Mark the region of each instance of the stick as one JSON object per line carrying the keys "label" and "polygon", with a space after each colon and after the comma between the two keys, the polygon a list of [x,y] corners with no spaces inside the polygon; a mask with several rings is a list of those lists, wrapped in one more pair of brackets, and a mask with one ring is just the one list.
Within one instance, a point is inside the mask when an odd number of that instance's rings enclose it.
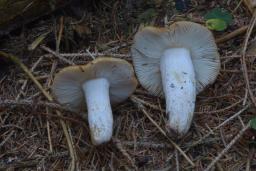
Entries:
{"label": "stick", "polygon": [[88,53],[61,53],[60,55],[63,57],[90,57],[92,55],[96,57],[107,56],[122,58],[126,59],[130,59],[131,55],[129,54],[123,54],[107,53],[94,53],[90,52],[90,54]]}
{"label": "stick", "polygon": [[14,55],[8,54],[4,52],[0,51],[0,56],[6,59],[9,59],[21,68],[28,76],[36,85],[39,89],[49,101],[53,101],[53,98],[46,92],[42,86],[36,79],[26,66],[16,57]]}
{"label": "stick", "polygon": [[227,41],[235,37],[245,33],[249,26],[247,25],[245,26],[244,26],[235,30],[232,32],[225,35],[221,37],[216,39],[216,43],[219,44]]}
{"label": "stick", "polygon": [[[16,97],[16,100],[19,100],[22,93],[25,89],[28,82],[28,80],[25,80],[22,85],[21,88],[20,92],[19,93]],[[35,63],[32,67],[30,71],[33,72],[34,72],[35,69],[42,60],[43,58],[43,56],[41,56]]]}
{"label": "stick", "polygon": [[176,162],[176,171],[180,171],[179,161],[178,154],[177,150],[175,150],[175,154]]}
{"label": "stick", "polygon": [[234,107],[243,101],[243,100],[244,99],[240,100],[239,101],[232,104],[231,105],[224,108],[211,111],[203,112],[193,112],[196,114],[206,114],[204,113],[210,114],[223,112]]}
{"label": "stick", "polygon": [[[19,168],[25,168],[27,168],[23,170],[29,170],[27,169],[30,167],[36,167],[34,166],[38,165],[39,161],[37,160],[29,160],[31,161],[26,161],[16,162],[13,164],[11,164],[0,166],[0,170],[7,170],[5,171],[9,170],[12,171],[10,170],[15,170]],[[22,170],[24,169],[20,169]]]}
{"label": "stick", "polygon": [[216,127],[213,128],[212,131],[210,131],[210,132],[205,135],[197,141],[192,144],[191,145],[186,151],[188,151],[190,148],[195,146],[199,144],[205,139],[213,133],[211,132],[214,131],[225,125],[227,123],[232,120],[238,116],[242,113],[249,108],[250,104],[249,104],[244,107],[244,108],[237,112],[229,118],[228,119],[224,121]]}
{"label": "stick", "polygon": [[[51,103],[53,100],[52,96],[47,92],[44,89],[41,84],[37,81],[33,75],[29,70],[16,56],[0,51],[0,56],[6,59],[9,59],[19,66],[29,77],[35,84],[44,95]],[[71,142],[71,138],[68,132],[67,127],[65,123],[61,118],[60,121],[60,122],[66,138],[70,154],[73,162],[75,161],[75,155],[72,143]],[[62,115],[57,109],[56,112],[58,116],[62,116]]]}
{"label": "stick", "polygon": [[65,58],[60,54],[56,52],[45,46],[41,45],[40,47],[45,51],[60,59],[62,61],[70,65],[75,65],[73,62]]}
{"label": "stick", "polygon": [[139,108],[147,117],[158,129],[169,141],[184,157],[191,165],[193,168],[195,165],[185,153],[175,142],[170,139],[172,138],[169,138],[165,131],[155,122],[147,112],[145,109],[144,105],[141,102],[137,101],[135,97],[131,97],[131,99],[134,103],[138,105]]}
{"label": "stick", "polygon": [[134,147],[134,145],[141,147],[149,148],[160,149],[166,149],[171,148],[173,147],[168,144],[153,142],[140,141],[136,141],[136,143],[133,141],[122,141],[122,144],[126,146],[133,147]]}
{"label": "stick", "polygon": [[137,166],[135,165],[134,161],[128,153],[123,147],[121,143],[118,139],[113,139],[113,141],[115,144],[117,148],[123,155],[124,156],[125,156],[133,167],[137,170]]}
{"label": "stick", "polygon": [[236,142],[244,133],[250,126],[250,121],[239,133],[235,136],[227,146],[227,147],[220,152],[217,156],[208,166],[204,171],[209,171],[224,154],[233,146]]}
{"label": "stick", "polygon": [[246,84],[247,89],[250,97],[255,107],[256,107],[256,100],[250,87],[250,83],[247,71],[246,58],[245,60],[246,56],[246,52],[249,39],[253,29],[256,22],[256,10],[255,10],[249,26],[247,30],[246,37],[244,41],[244,45],[242,51],[242,57],[241,61],[243,69],[243,73]]}
{"label": "stick", "polygon": [[0,106],[1,108],[5,107],[14,106],[29,106],[34,107],[32,106],[45,107],[49,107],[51,108],[60,110],[74,113],[79,114],[79,113],[72,111],[71,110],[56,103],[50,102],[41,101],[35,102],[31,100],[18,100],[20,101],[15,100],[11,100],[7,99],[3,100],[0,99]]}

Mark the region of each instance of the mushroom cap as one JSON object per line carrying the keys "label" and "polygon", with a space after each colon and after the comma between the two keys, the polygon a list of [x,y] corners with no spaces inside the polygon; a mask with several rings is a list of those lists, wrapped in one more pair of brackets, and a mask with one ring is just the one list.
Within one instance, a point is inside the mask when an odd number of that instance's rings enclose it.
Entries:
{"label": "mushroom cap", "polygon": [[121,59],[113,58],[108,58],[104,57],[102,58],[98,58],[92,61],[86,65],[70,66],[63,69],[55,76],[52,87],[52,92],[56,100],[60,103],[67,106],[69,108],[74,111],[84,111],[86,108],[84,93],[82,86],[85,82],[90,80],[100,78],[104,78],[108,80],[110,86],[109,89],[109,93],[111,104],[116,104],[121,102],[128,98],[135,90],[137,86],[137,82],[132,65],[126,61]]}
{"label": "mushroom cap", "polygon": [[216,78],[219,72],[220,68],[220,61],[218,52],[214,37],[211,32],[205,27],[199,24],[191,22],[184,21],[180,21],[173,24],[168,28],[145,27],[141,31],[137,32],[134,39],[134,43],[132,46],[131,51],[136,74],[142,86],[148,90],[151,94],[159,96],[163,96],[163,88],[161,79],[160,66],[160,59],[164,51],[170,48],[185,48],[189,50],[194,67],[196,79],[196,89],[197,93],[201,92],[205,86],[212,83]]}

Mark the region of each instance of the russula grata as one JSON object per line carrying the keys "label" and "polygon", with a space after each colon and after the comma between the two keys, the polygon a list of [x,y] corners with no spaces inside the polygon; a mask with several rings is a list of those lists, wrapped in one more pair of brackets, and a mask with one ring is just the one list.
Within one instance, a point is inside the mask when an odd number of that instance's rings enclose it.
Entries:
{"label": "russula grata", "polygon": [[214,82],[220,70],[220,63],[219,56],[213,35],[207,28],[198,24],[191,22],[181,21],[173,24],[168,28],[158,28],[148,26],[137,32],[134,39],[134,43],[131,48],[132,56],[136,74],[141,85],[152,94],[158,96],[165,96],[166,102],[166,112],[168,116],[168,121],[167,125],[172,132],[176,133],[180,136],[186,134],[190,127],[192,121],[195,105],[196,95],[203,90],[206,85]]}
{"label": "russula grata", "polygon": [[136,89],[137,83],[132,65],[125,60],[113,58],[108,58],[98,58],[94,60],[86,65],[76,66],[70,66],[63,69],[58,73],[56,75],[53,82],[52,89],[54,96],[59,103],[65,105],[72,110],[78,112],[87,109],[88,113],[88,120],[93,144],[98,145],[106,142],[110,140],[112,136],[113,123],[113,119],[111,106],[119,103],[127,99]]}

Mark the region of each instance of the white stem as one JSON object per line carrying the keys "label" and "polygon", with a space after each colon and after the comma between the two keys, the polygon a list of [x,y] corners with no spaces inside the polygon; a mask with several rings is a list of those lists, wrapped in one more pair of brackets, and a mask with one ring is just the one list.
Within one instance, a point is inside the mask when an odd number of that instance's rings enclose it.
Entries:
{"label": "white stem", "polygon": [[169,117],[168,122],[168,127],[173,131],[179,135],[184,135],[189,130],[193,116],[195,104],[196,96],[196,86],[194,69],[189,50],[182,48],[172,48],[165,51],[162,56],[160,62],[160,67],[162,79],[163,88],[165,96],[166,102],[166,111]]}
{"label": "white stem", "polygon": [[113,124],[113,119],[111,106],[109,96],[109,81],[104,78],[100,78],[98,79],[90,80],[83,84],[83,88],[86,100],[87,107],[88,113],[88,120],[91,133],[92,142],[96,145],[104,143],[110,140],[112,136]]}

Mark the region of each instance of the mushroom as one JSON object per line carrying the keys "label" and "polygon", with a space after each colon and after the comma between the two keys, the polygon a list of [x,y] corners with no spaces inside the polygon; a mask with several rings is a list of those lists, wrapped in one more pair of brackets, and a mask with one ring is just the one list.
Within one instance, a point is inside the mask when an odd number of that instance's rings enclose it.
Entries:
{"label": "mushroom", "polygon": [[136,74],[141,85],[152,94],[160,97],[165,96],[166,102],[166,112],[168,116],[168,120],[167,127],[169,127],[171,133],[176,133],[176,135],[183,136],[189,129],[192,121],[195,105],[196,95],[203,90],[206,85],[214,82],[220,70],[220,63],[219,56],[213,35],[207,28],[196,23],[191,22],[181,21],[173,24],[168,28],[158,28],[149,26],[144,28],[136,33],[131,50],[133,62]]}
{"label": "mushroom", "polygon": [[125,60],[113,58],[104,58],[98,58],[86,65],[76,66],[70,66],[63,69],[55,76],[52,87],[52,91],[56,100],[61,104],[66,105],[70,109],[77,112],[81,112],[87,108],[88,112],[88,119],[92,142],[95,146],[106,142],[111,139],[113,126],[113,119],[111,106],[119,103],[127,99],[136,89],[137,83],[132,65]]}

